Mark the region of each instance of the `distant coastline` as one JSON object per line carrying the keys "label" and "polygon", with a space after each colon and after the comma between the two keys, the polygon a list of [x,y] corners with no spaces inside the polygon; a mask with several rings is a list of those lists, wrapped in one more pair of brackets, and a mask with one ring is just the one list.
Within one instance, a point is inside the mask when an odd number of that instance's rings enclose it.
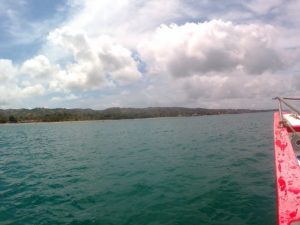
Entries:
{"label": "distant coastline", "polygon": [[159,107],[137,108],[122,108],[116,107],[114,108],[109,108],[104,110],[82,109],[71,109],[59,108],[53,109],[45,108],[23,109],[12,109],[0,110],[0,123],[25,123],[48,122],[76,121],[99,120],[108,120],[129,119],[146,118],[169,117],[179,117],[183,116],[187,117],[192,116],[215,115],[224,114],[235,114],[248,113],[265,112],[274,111],[273,109],[265,110],[236,109],[217,109],[195,108],[173,107]]}

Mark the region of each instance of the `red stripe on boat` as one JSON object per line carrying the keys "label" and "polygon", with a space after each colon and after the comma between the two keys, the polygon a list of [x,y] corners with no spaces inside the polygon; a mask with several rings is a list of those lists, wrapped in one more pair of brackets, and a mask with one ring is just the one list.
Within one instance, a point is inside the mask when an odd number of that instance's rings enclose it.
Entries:
{"label": "red stripe on boat", "polygon": [[[298,126],[293,126],[293,128],[296,132],[300,132],[300,127]],[[290,133],[294,132],[293,131],[290,127],[287,127],[287,131]]]}
{"label": "red stripe on boat", "polygon": [[300,224],[300,168],[290,140],[287,128],[279,126],[280,117],[277,111],[274,115],[274,142],[275,150],[274,148],[275,159],[276,181],[277,207],[277,225],[287,225]]}

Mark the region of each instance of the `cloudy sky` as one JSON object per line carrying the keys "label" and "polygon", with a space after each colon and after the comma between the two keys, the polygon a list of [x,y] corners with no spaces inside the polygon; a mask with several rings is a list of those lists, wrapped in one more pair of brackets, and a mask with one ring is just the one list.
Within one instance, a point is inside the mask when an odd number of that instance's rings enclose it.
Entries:
{"label": "cloudy sky", "polygon": [[9,108],[60,107],[73,108],[78,107],[100,109],[111,107],[181,106],[188,107],[229,108],[268,108],[276,106],[272,99],[275,95],[300,96],[300,0],[292,0],[168,0],[50,0],[46,1],[34,0],[18,0],[10,1],[0,0],[0,108]]}

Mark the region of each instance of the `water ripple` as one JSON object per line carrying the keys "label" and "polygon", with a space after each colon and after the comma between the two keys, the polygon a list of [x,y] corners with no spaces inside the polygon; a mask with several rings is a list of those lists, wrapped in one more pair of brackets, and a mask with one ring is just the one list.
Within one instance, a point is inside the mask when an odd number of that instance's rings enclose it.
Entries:
{"label": "water ripple", "polygon": [[157,225],[162,224],[190,225],[197,224],[221,225],[234,224],[275,224],[275,203],[272,142],[272,115],[268,113],[238,115],[210,116],[187,118],[169,118],[119,121],[40,124],[21,124],[0,126],[0,224],[126,224],[130,225],[139,224]]}

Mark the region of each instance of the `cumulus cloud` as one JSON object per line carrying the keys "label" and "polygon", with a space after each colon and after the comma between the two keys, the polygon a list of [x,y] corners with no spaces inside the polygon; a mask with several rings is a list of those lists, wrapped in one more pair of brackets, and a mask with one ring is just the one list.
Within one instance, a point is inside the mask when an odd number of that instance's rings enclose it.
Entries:
{"label": "cumulus cloud", "polygon": [[118,39],[118,42],[135,47],[136,43],[145,33],[150,32],[162,23],[169,23],[175,20],[184,20],[191,12],[185,5],[184,1],[178,0],[165,0],[162,4],[161,0],[117,0],[113,1],[109,0],[94,1],[76,0],[77,4],[81,5],[81,10],[68,22],[68,26],[73,28],[85,30],[90,37],[97,37],[101,34],[106,34],[114,37]]}
{"label": "cumulus cloud", "polygon": [[260,76],[253,77],[245,74],[237,76],[222,76],[218,75],[208,76],[193,76],[185,80],[183,84],[183,88],[190,97],[196,99],[201,98],[205,98],[213,100],[222,99],[237,99],[235,98],[255,99],[260,97],[267,96],[271,99],[273,96],[282,95],[283,93],[287,93],[287,90],[291,92],[295,91],[295,86],[291,86],[291,82],[287,82],[288,78],[283,76],[279,74],[267,74],[267,73]]}
{"label": "cumulus cloud", "polygon": [[[111,87],[121,85],[121,86],[129,84],[141,78],[142,75],[138,69],[139,62],[134,59],[132,51],[117,43],[109,36],[105,35],[101,35],[91,40],[82,30],[74,30],[68,27],[64,27],[56,29],[48,35],[48,39],[51,43],[68,52],[67,58],[66,62],[59,62],[53,63],[44,55],[38,55],[24,61],[20,66],[13,65],[12,60],[0,59],[0,82],[2,80],[1,93],[5,93],[6,103],[12,99],[22,99],[43,95],[49,93],[69,93],[75,89],[79,91],[84,91],[99,90],[104,87]],[[75,96],[71,94],[67,96]]]}
{"label": "cumulus cloud", "polygon": [[93,89],[98,89],[111,83],[123,84],[132,82],[140,78],[141,74],[138,70],[138,63],[133,58],[130,50],[114,42],[111,37],[103,35],[92,40],[82,31],[73,30],[71,27],[63,27],[50,33],[48,39],[55,44],[56,44],[65,49],[70,50],[74,63],[69,63],[64,67],[64,72],[59,74],[59,78],[64,86],[65,85],[70,88]]}
{"label": "cumulus cloud", "polygon": [[0,81],[3,82],[8,81],[6,80],[12,79],[15,75],[17,71],[17,70],[13,64],[11,60],[5,59],[0,59]]}
{"label": "cumulus cloud", "polygon": [[160,26],[149,40],[142,43],[139,48],[142,58],[149,62],[152,70],[156,72],[166,72],[171,74],[175,77],[184,77],[191,76],[195,74],[202,75],[211,72],[224,72],[238,69],[250,74],[261,74],[266,71],[275,71],[283,67],[283,63],[278,52],[274,45],[275,28],[267,25],[235,25],[230,22],[224,22],[220,20],[214,20],[209,22],[199,23],[187,23],[180,26],[173,24],[169,26],[165,25]]}
{"label": "cumulus cloud", "polygon": [[48,78],[48,77],[52,76],[59,70],[58,66],[52,65],[48,59],[48,58],[43,55],[39,55],[37,56],[27,60],[22,64],[21,71],[20,71],[22,74],[30,76],[31,78],[44,79]]}
{"label": "cumulus cloud", "polygon": [[[300,5],[295,1],[288,1],[284,5],[282,0],[237,2],[232,0],[217,6],[209,1],[157,0],[118,0],[114,1],[106,0],[96,1],[74,0],[67,3],[74,11],[63,24],[58,25],[53,29],[47,26],[49,33],[43,46],[36,55],[18,63],[5,59],[0,59],[0,95],[0,102],[16,102],[16,99],[30,99],[34,102],[36,96],[44,96],[51,106],[69,104],[68,107],[91,107],[102,108],[112,106],[148,106],[231,107],[241,107],[262,98],[269,99],[275,95],[292,95],[300,90],[297,74],[299,70],[299,20],[297,13]],[[32,37],[41,34],[40,27]],[[259,103],[252,106],[259,107]],[[25,38],[32,41],[36,39]]]}
{"label": "cumulus cloud", "polygon": [[19,95],[23,97],[27,97],[36,96],[44,94],[45,90],[45,89],[42,85],[38,84],[32,86],[28,86],[24,88],[19,91]]}
{"label": "cumulus cloud", "polygon": [[0,107],[5,107],[14,106],[17,102],[21,102],[23,100],[27,98],[36,97],[45,94],[45,87],[41,84],[33,82],[21,73],[21,70],[19,66],[13,64],[11,60],[4,59],[0,59]]}

